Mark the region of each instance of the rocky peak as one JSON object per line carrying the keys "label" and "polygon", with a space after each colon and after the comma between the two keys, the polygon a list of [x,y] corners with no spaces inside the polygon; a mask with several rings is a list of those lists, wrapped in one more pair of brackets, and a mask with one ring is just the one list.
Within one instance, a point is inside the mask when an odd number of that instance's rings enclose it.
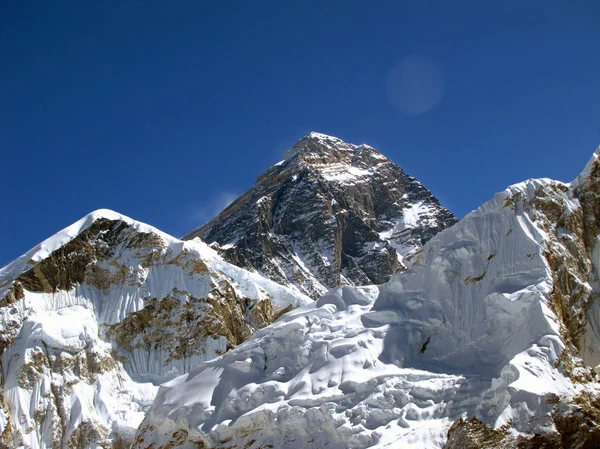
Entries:
{"label": "rocky peak", "polygon": [[391,162],[375,149],[365,144],[357,145],[349,144],[338,138],[315,132],[311,132],[300,140],[284,155],[283,159],[257,178],[257,183],[275,173],[284,173],[292,174],[304,170],[321,171],[325,175],[332,175],[336,172],[345,172],[350,176],[353,170],[348,167],[356,167],[354,171],[370,169],[376,165]]}
{"label": "rocky peak", "polygon": [[409,258],[433,235],[457,221],[417,180],[407,175],[396,165],[370,146],[349,144],[337,138],[313,132],[298,141],[285,155],[283,159],[258,177],[255,186],[235,201],[217,217],[188,235],[186,239],[198,237],[216,246],[226,259],[237,265],[260,272],[279,283],[292,286],[315,298],[337,284],[362,285],[386,282],[395,271],[403,268]]}
{"label": "rocky peak", "polygon": [[364,144],[358,145],[349,144],[336,137],[326,135],[314,132],[311,132],[296,143],[284,156],[283,162],[287,162],[288,160],[295,159],[314,166],[342,163],[353,165],[371,155],[375,155],[375,160],[386,161],[388,159],[369,146]]}

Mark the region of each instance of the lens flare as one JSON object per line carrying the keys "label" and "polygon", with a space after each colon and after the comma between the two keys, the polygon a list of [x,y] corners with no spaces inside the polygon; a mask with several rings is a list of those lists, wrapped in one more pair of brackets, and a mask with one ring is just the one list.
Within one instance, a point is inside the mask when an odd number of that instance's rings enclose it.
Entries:
{"label": "lens flare", "polygon": [[437,63],[432,58],[421,55],[409,55],[393,67],[387,76],[386,91],[388,99],[397,109],[406,114],[416,116],[424,113],[431,109],[441,100],[444,90],[443,75]]}

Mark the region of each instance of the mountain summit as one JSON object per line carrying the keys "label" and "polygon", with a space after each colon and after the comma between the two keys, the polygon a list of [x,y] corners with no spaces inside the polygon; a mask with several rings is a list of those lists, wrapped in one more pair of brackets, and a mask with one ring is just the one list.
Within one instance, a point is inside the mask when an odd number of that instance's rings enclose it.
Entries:
{"label": "mountain summit", "polygon": [[184,239],[199,237],[212,245],[231,263],[258,272],[279,283],[293,287],[316,298],[334,286],[380,284],[386,282],[392,274],[407,265],[409,260],[431,237],[457,221],[456,217],[449,211],[418,181],[369,145],[351,145],[338,138],[312,132],[298,141],[285,155],[283,159],[257,178],[256,184],[210,222],[187,235]]}

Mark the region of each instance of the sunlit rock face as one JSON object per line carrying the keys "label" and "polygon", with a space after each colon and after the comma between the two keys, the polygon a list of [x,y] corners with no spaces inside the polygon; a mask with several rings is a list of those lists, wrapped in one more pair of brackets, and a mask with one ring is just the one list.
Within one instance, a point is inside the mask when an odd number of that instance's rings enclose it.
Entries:
{"label": "sunlit rock face", "polygon": [[185,238],[200,237],[208,243],[213,243],[226,260],[241,267],[257,271],[280,284],[287,285],[315,298],[335,286],[380,284],[389,280],[392,274],[410,264],[410,258],[434,235],[458,220],[420,183],[370,146],[348,144],[337,138],[316,133],[311,133],[295,144],[282,160],[259,177],[254,187],[235,201],[217,217]]}
{"label": "sunlit rock face", "polygon": [[274,321],[281,313],[309,302],[309,298],[226,262],[213,250],[199,241],[180,241],[154,228],[107,210],[101,210],[91,214],[42,243],[0,271],[0,351],[2,373],[0,395],[0,443],[6,447],[67,448],[128,447],[137,427],[156,394],[158,384],[189,371],[191,367],[238,345],[260,328]]}
{"label": "sunlit rock face", "polygon": [[533,448],[600,447],[600,385],[597,373],[600,349],[598,286],[600,211],[600,148],[582,173],[572,184],[537,178],[509,187],[446,231],[437,234],[414,256],[412,265],[380,286],[335,288],[311,304],[291,311],[222,357],[201,363],[187,374],[163,384],[138,431],[134,447],[259,449],[268,447],[305,448]]}

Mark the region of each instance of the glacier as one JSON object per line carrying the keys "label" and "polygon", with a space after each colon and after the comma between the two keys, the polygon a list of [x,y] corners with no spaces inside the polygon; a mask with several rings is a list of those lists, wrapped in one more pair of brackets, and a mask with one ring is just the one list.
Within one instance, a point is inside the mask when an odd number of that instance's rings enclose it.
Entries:
{"label": "glacier", "polygon": [[552,447],[596,447],[600,440],[596,424],[585,420],[598,411],[599,332],[598,284],[600,217],[600,147],[579,177],[569,184],[547,179],[532,179],[509,187],[450,228],[435,235],[413,258],[412,266],[381,286],[336,287],[313,303],[295,309],[232,350],[212,360],[203,362],[185,374],[163,384],[137,433],[135,448],[364,448],[539,447],[542,441]]}

